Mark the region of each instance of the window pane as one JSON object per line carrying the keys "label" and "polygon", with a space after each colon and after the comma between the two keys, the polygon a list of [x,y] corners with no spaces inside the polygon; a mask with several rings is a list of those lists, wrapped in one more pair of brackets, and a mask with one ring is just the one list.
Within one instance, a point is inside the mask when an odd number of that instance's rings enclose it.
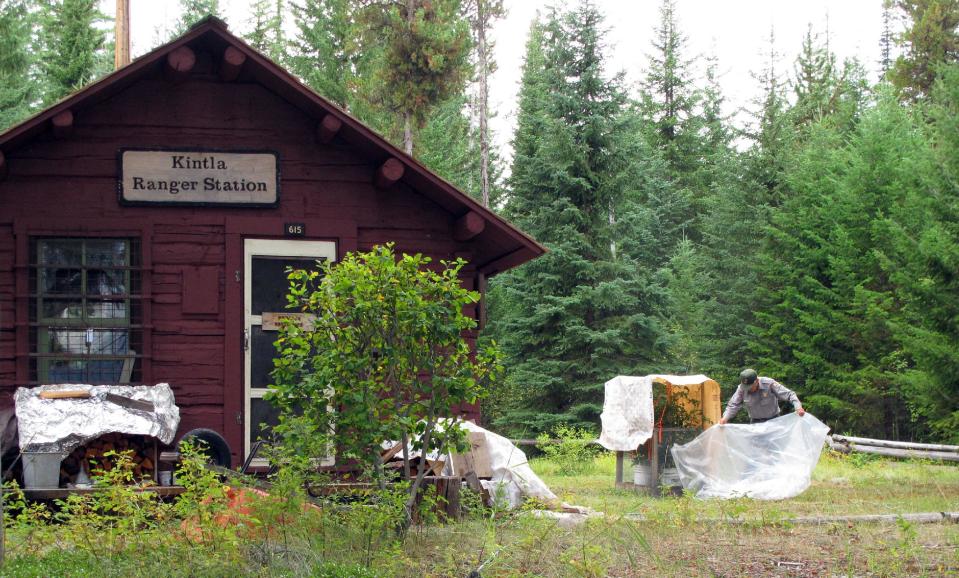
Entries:
{"label": "window pane", "polygon": [[[91,354],[108,355],[123,355],[127,353],[129,348],[128,330],[124,329],[93,329],[87,330],[87,334],[92,333],[92,341],[90,347]],[[88,334],[87,339],[91,338]]]}
{"label": "window pane", "polygon": [[38,255],[40,264],[61,265],[74,265],[78,266],[82,264],[82,244],[77,240],[40,240]]}
{"label": "window pane", "polygon": [[43,376],[41,371],[41,380],[47,383],[82,383],[86,381],[86,369],[84,361],[74,360],[49,360],[45,378]]}
{"label": "window pane", "polygon": [[122,295],[127,293],[126,288],[126,272],[122,270],[113,270],[93,269],[87,271],[87,282],[86,293],[90,295]]}
{"label": "window pane", "polygon": [[77,355],[126,355],[129,350],[129,331],[125,329],[102,329],[91,328],[87,329],[50,330],[41,337],[46,342],[41,344],[41,350],[57,353],[67,353]]}
{"label": "window pane", "polygon": [[127,302],[122,300],[110,300],[88,299],[87,304],[87,315],[89,319],[125,319],[128,317],[127,312]]}
{"label": "window pane", "polygon": [[253,315],[259,315],[265,312],[280,312],[287,311],[287,301],[286,297],[289,289],[289,282],[285,271],[287,267],[310,270],[318,268],[317,259],[311,258],[254,257],[252,261],[252,274],[253,278],[251,302]]}
{"label": "window pane", "polygon": [[40,289],[42,293],[53,294],[69,294],[78,295],[82,293],[82,273],[80,269],[41,269],[42,283]]}
{"label": "window pane", "polygon": [[124,360],[54,360],[46,361],[47,367],[46,376],[41,369],[41,380],[46,383],[70,383],[103,384],[120,383]]}
{"label": "window pane", "polygon": [[129,324],[140,322],[141,303],[129,297],[134,288],[140,293],[139,271],[123,270],[139,257],[130,250],[138,251],[140,244],[134,239],[70,238],[66,239],[34,239],[30,250],[31,260],[38,265],[31,270],[30,291],[39,296],[30,303],[30,319],[40,325],[30,331],[34,352],[39,354],[31,362],[31,379],[44,383],[84,383],[103,384],[127,382],[137,378],[139,370],[132,349],[142,349],[143,341],[140,329],[130,329]]}
{"label": "window pane", "polygon": [[109,239],[101,240],[86,240],[86,266],[124,266],[128,264],[127,251],[127,244],[125,240]]}
{"label": "window pane", "polygon": [[251,398],[251,422],[250,426],[251,432],[251,443],[261,439],[268,439],[271,432],[260,425],[265,424],[272,426],[278,425],[279,421],[280,410],[265,400],[260,398]]}
{"label": "window pane", "polygon": [[276,354],[274,343],[279,336],[278,332],[268,331],[263,331],[261,327],[254,325],[251,329],[251,379],[250,388],[267,388],[272,382],[271,372],[275,369],[273,361]]}
{"label": "window pane", "polygon": [[44,299],[42,302],[42,309],[41,314],[44,319],[81,319],[83,311],[82,300],[78,299]]}

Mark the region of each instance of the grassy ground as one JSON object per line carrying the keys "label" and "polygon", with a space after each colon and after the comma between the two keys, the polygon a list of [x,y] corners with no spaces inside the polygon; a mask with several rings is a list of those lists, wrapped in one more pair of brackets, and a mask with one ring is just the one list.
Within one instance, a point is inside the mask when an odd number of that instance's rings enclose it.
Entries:
{"label": "grassy ground", "polygon": [[[877,460],[825,451],[814,473],[810,489],[794,499],[775,502],[766,502],[746,499],[726,501],[720,500],[696,501],[696,515],[710,518],[731,516],[733,512],[743,519],[760,520],[773,514],[780,517],[856,515],[869,514],[898,514],[924,512],[959,511],[959,467],[938,462]],[[595,470],[591,474],[574,477],[560,475],[556,465],[546,460],[532,460],[533,468],[564,502],[591,507],[597,511],[622,513],[654,513],[674,508],[674,503],[615,488],[615,457],[611,454],[605,454],[596,460]]]}
{"label": "grassy ground", "polygon": [[[593,473],[564,477],[554,463],[534,459],[533,467],[563,500],[605,513],[572,528],[529,512],[478,515],[455,524],[416,526],[400,542],[394,539],[389,518],[380,518],[372,509],[332,507],[327,511],[290,509],[276,505],[271,519],[257,513],[262,525],[200,546],[180,536],[180,521],[153,529],[154,534],[141,540],[128,532],[102,540],[99,547],[84,549],[55,526],[52,546],[37,550],[35,538],[15,530],[8,537],[7,561],[0,576],[276,576],[310,576],[324,578],[388,577],[465,577],[479,568],[481,577],[821,576],[959,576],[959,524],[910,524],[833,523],[822,525],[792,525],[785,520],[794,516],[880,514],[959,510],[959,467],[911,461],[866,460],[824,453],[810,488],[796,499],[774,502],[748,500],[702,501],[685,495],[658,499],[612,488],[615,464],[611,455],[598,458]],[[737,523],[708,521],[732,517]],[[127,545],[120,549],[106,547],[119,542]],[[642,522],[626,514],[644,514]]]}
{"label": "grassy ground", "polygon": [[[795,517],[959,511],[959,466],[919,461],[872,460],[825,452],[815,472],[810,488],[795,499],[771,502],[746,499],[701,501],[685,496],[658,499],[613,487],[615,460],[611,454],[598,459],[593,473],[576,477],[562,476],[554,463],[533,460],[533,467],[561,499],[607,513],[603,521],[575,532],[573,540],[591,544],[605,541],[609,558],[601,570],[592,574],[557,567],[553,575],[640,576],[643,568],[659,576],[959,576],[959,527],[955,524],[915,524],[902,521],[895,524],[835,523],[815,526],[790,524],[786,520]],[[569,544],[544,557],[552,562],[575,550],[575,544]],[[630,522],[628,514],[643,514],[645,522]],[[739,524],[708,522],[733,517]],[[589,548],[580,550],[584,559]],[[640,547],[619,546],[631,543]]]}

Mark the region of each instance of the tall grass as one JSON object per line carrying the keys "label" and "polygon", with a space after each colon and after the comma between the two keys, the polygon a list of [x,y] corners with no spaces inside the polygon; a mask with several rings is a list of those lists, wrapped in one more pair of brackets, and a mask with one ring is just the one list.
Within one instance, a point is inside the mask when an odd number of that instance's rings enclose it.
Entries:
{"label": "tall grass", "polygon": [[[686,496],[657,499],[613,488],[615,458],[606,452],[595,459],[592,473],[575,476],[562,475],[562,465],[545,458],[531,460],[532,467],[563,500],[604,512],[571,525],[523,511],[506,512],[483,509],[469,493],[470,514],[459,522],[442,524],[434,518],[404,534],[393,531],[400,515],[388,493],[375,492],[365,497],[314,504],[302,493],[302,481],[295,472],[276,479],[271,496],[250,495],[240,508],[232,507],[221,482],[197,469],[193,486],[198,490],[177,505],[140,503],[132,522],[112,519],[127,489],[107,491],[99,506],[76,507],[66,518],[40,515],[34,508],[8,512],[7,562],[0,571],[1,576],[299,576],[341,577],[418,576],[465,576],[481,567],[480,576],[607,576],[820,575],[939,576],[959,573],[959,524],[859,524],[791,525],[787,519],[796,516],[959,510],[959,468],[920,461],[857,460],[837,454],[824,453],[809,490],[796,499],[779,502],[699,500]],[[93,524],[90,533],[78,528],[85,522]]]}

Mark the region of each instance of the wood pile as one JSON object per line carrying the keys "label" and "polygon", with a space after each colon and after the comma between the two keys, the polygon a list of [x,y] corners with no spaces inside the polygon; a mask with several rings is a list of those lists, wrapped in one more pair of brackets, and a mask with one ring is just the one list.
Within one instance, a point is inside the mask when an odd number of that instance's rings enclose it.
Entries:
{"label": "wood pile", "polygon": [[134,480],[155,479],[156,463],[156,447],[155,440],[146,436],[109,433],[77,448],[61,462],[60,473],[60,485],[75,484],[82,468],[91,480],[98,470],[111,471],[117,461],[117,456],[106,456],[110,451],[119,452],[132,451]]}

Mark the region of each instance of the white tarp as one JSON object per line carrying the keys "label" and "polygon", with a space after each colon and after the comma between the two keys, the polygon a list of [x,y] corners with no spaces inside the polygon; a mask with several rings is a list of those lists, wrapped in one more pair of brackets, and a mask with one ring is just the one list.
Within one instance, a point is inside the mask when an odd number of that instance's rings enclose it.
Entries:
{"label": "white tarp", "polygon": [[[503,506],[518,507],[525,497],[534,497],[546,502],[558,502],[558,498],[534,472],[529,465],[525,453],[519,449],[508,439],[469,422],[461,422],[462,427],[469,432],[483,435],[492,474],[491,480],[481,480],[481,484],[489,491],[491,496]],[[454,475],[462,475],[459,471]]]}
{"label": "white tarp", "polygon": [[793,412],[769,421],[750,425],[732,424],[711,427],[687,444],[673,447],[671,451],[684,488],[693,492],[700,498],[731,498],[744,496],[757,499],[774,500],[791,498],[800,494],[810,486],[812,473],[819,459],[829,428],[809,412],[801,417]]}
{"label": "white tarp", "polygon": [[615,451],[633,451],[641,444],[651,437],[653,431],[654,417],[652,391],[653,375],[645,376],[617,376],[606,382],[603,411],[601,415],[602,431],[598,442],[605,448]]}

